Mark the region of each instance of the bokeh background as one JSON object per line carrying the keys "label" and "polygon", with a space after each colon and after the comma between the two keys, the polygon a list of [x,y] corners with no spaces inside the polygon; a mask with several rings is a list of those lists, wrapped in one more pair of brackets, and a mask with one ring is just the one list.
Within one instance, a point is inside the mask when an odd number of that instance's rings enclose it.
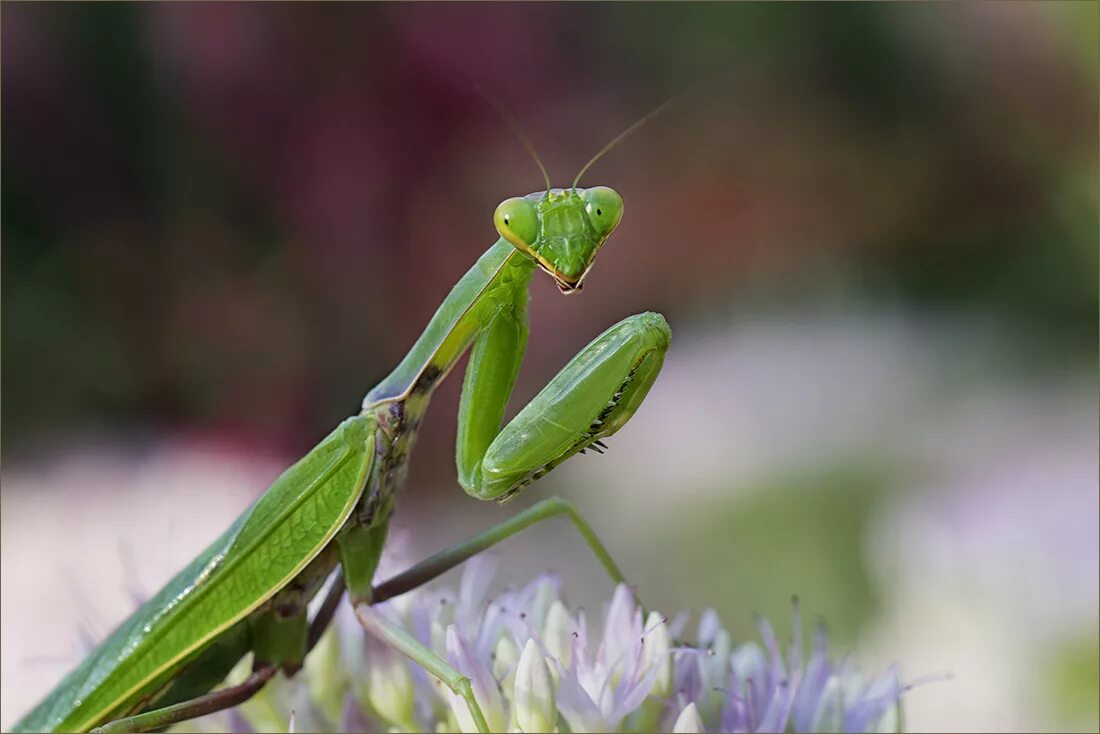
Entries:
{"label": "bokeh background", "polygon": [[[752,636],[754,610],[789,630],[789,596],[799,594],[809,623],[824,617],[836,644],[871,672],[897,661],[906,679],[951,674],[908,695],[908,726],[921,730],[1097,729],[1098,665],[1097,129],[1098,15],[1095,3],[1036,3],[825,5],[582,5],[8,4],[2,8],[3,275],[2,726],[9,726],[145,594],[172,574],[334,424],[400,359],[454,281],[495,238],[490,217],[499,200],[540,188],[538,170],[474,86],[484,84],[512,108],[560,186],[606,141],[661,101],[689,89],[698,91],[605,156],[586,177],[623,193],[627,215],[578,297],[562,298],[544,277],[533,284],[532,340],[512,410],[531,397],[578,348],[615,319],[648,308],[664,312],[675,330],[671,354],[647,404],[602,457],[577,457],[503,509],[466,498],[453,479],[457,379],[440,390],[422,434],[396,518],[400,555],[412,561],[551,493],[570,497],[590,516],[650,605],[669,612],[713,606],[737,635]],[[548,565],[562,571],[571,598],[597,606],[611,591],[564,522],[509,542],[501,581],[517,583]]]}

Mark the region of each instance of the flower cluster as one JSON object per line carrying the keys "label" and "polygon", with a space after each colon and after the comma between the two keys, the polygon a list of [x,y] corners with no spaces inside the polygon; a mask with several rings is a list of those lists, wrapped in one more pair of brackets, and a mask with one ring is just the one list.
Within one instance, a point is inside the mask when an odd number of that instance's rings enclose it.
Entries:
{"label": "flower cluster", "polygon": [[[562,600],[560,578],[545,573],[523,588],[488,597],[496,563],[484,555],[466,564],[457,593],[428,587],[376,607],[469,678],[490,729],[495,732],[732,732],[897,731],[900,727],[900,698],[904,690],[894,669],[868,683],[848,664],[831,661],[824,632],[819,630],[804,661],[796,603],[791,643],[785,655],[768,621],[758,620],[761,642],[735,644],[713,610],[703,612],[693,639],[684,642],[687,614],[670,620],[655,612],[644,613],[629,587],[620,584],[605,612],[600,636],[591,629],[583,611],[571,611]],[[343,609],[302,673],[291,681],[277,680],[255,699],[212,725],[239,730],[286,730],[291,716],[296,730],[389,731],[398,732],[477,731],[465,701],[417,665],[364,632],[350,609]]]}

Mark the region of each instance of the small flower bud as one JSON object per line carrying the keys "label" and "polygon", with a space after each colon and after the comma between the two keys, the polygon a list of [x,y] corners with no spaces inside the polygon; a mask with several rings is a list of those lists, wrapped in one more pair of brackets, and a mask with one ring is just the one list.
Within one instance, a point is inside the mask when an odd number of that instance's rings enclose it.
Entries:
{"label": "small flower bud", "polygon": [[329,628],[305,660],[303,674],[306,681],[308,690],[316,704],[330,722],[338,722],[341,717],[345,695],[349,687],[348,672],[340,662],[341,652],[335,628]]}
{"label": "small flower bud", "polygon": [[443,658],[447,656],[446,631],[449,626],[454,623],[455,613],[454,604],[446,598],[440,598],[433,606],[433,613],[430,618],[429,636],[431,649]]}
{"label": "small flower bud", "polygon": [[545,627],[543,633],[544,643],[549,656],[560,661],[564,667],[568,667],[571,659],[573,634],[576,630],[576,623],[560,600],[555,600],[551,605],[547,613]]}
{"label": "small flower bud", "polygon": [[699,715],[694,703],[689,703],[680,713],[675,722],[672,729],[673,734],[702,734],[704,731],[703,723]]}
{"label": "small flower bud", "polygon": [[554,682],[549,668],[537,644],[532,640],[527,640],[516,671],[514,689],[514,701],[516,722],[521,732],[553,732],[557,722],[557,708]]}
{"label": "small flower bud", "polygon": [[648,670],[651,665],[656,669],[654,684],[651,695],[662,698],[668,694],[671,688],[672,672],[671,647],[668,626],[662,615],[651,611],[645,625],[644,664]]}
{"label": "small flower bud", "polygon": [[702,661],[702,674],[704,687],[712,690],[726,687],[728,675],[730,668],[730,658],[732,650],[732,641],[728,632],[723,629],[719,629],[712,638],[709,647],[709,654]]}
{"label": "small flower bud", "polygon": [[374,712],[387,721],[399,727],[405,728],[415,721],[415,703],[416,699],[414,681],[409,668],[402,656],[391,648],[379,644],[371,650],[369,665],[366,672],[366,689],[367,699]]}
{"label": "small flower bud", "polygon": [[810,730],[815,732],[834,731],[839,731],[843,728],[844,701],[842,681],[835,675],[829,677],[814,713]]}
{"label": "small flower bud", "polygon": [[509,678],[516,669],[517,660],[519,656],[519,649],[510,635],[502,635],[497,641],[492,658],[492,674],[499,681],[506,690],[509,686]]}
{"label": "small flower bud", "polygon": [[731,653],[732,643],[730,635],[726,630],[719,628],[713,633],[708,649],[708,653],[700,659],[701,686],[704,692],[700,698],[696,699],[701,717],[710,720],[717,715],[726,697],[718,691],[727,689],[731,670]]}
{"label": "small flower bud", "polygon": [[641,626],[640,611],[636,604],[632,590],[624,583],[619,583],[606,613],[604,628],[605,644],[612,659],[617,658],[635,646],[642,631]]}
{"label": "small flower bud", "polygon": [[536,579],[536,590],[530,606],[527,618],[529,623],[536,629],[540,629],[545,622],[547,613],[553,602],[560,600],[560,581],[556,575],[547,572]]}

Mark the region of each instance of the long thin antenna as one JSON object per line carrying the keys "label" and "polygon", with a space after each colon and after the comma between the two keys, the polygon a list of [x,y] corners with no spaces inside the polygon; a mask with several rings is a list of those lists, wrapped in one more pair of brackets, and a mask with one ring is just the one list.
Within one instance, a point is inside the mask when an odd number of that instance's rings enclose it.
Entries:
{"label": "long thin antenna", "polygon": [[515,119],[504,105],[482,85],[478,84],[474,88],[499,114],[522,143],[537,164],[545,180],[547,193],[552,189],[550,178],[533,145],[528,137]]}
{"label": "long thin antenna", "polygon": [[584,173],[600,158],[624,139],[644,124],[674,104],[680,101],[694,90],[690,90],[669,99],[639,119],[614,138],[581,168],[572,185],[574,190]]}

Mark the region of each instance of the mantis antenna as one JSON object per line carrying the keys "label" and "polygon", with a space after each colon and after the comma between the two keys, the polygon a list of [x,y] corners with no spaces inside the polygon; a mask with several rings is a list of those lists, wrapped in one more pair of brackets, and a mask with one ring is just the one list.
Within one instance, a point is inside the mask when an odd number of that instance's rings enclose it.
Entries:
{"label": "mantis antenna", "polygon": [[581,168],[572,185],[574,190],[585,172],[600,158],[624,139],[644,124],[682,99],[694,90],[689,91],[672,97],[639,119],[620,133],[607,144]]}
{"label": "mantis antenna", "polygon": [[552,187],[550,178],[532,143],[519,124],[504,105],[485,88],[478,84],[475,89],[498,113],[522,143],[537,164],[545,180],[547,193],[548,195]]}

